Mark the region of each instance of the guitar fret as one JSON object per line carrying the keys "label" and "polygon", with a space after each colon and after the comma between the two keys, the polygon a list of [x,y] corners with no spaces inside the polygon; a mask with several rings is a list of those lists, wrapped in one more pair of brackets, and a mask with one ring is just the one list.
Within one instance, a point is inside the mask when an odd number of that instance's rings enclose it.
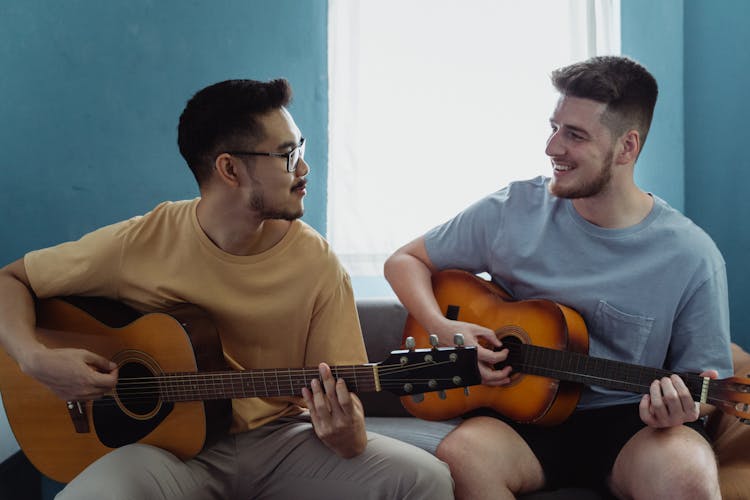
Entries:
{"label": "guitar fret", "polygon": [[[210,372],[199,373],[193,372],[174,372],[156,377],[152,380],[145,382],[140,386],[132,381],[129,387],[131,393],[151,394],[155,391],[162,400],[174,402],[254,397],[299,396],[302,388],[309,387],[309,381],[319,376],[317,368],[310,367],[299,369],[288,368],[278,369],[261,369],[242,371]],[[331,371],[335,379],[343,379],[352,392],[364,392],[377,390],[375,364],[349,366],[332,366]],[[546,351],[532,352],[522,351],[518,354],[532,358],[536,356],[551,356]],[[396,387],[400,387],[402,382],[397,382]]]}
{"label": "guitar fret", "polygon": [[256,396],[254,395],[258,394],[258,389],[259,388],[255,387],[255,377],[254,377],[251,375],[250,375],[246,378],[249,378],[251,383],[253,384],[253,387],[252,392],[248,393],[245,393],[245,397],[246,397],[250,395]]}
{"label": "guitar fret", "polygon": [[[617,361],[589,356],[585,354],[559,350],[527,344],[509,344],[510,353],[508,363],[516,366],[517,371],[524,373],[591,385],[600,385],[605,387],[639,393],[647,393],[653,380],[672,374],[664,369],[639,366]],[[687,381],[692,381],[688,387],[695,399],[699,399],[702,386],[702,379],[695,380],[688,375],[680,375]]]}

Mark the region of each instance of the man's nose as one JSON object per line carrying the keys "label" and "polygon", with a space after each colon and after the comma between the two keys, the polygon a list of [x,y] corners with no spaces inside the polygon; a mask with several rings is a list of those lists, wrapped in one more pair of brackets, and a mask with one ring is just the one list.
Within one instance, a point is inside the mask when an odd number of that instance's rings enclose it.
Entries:
{"label": "man's nose", "polygon": [[303,177],[310,173],[311,168],[308,163],[303,159],[305,158],[300,157],[296,168],[295,173],[297,177]]}
{"label": "man's nose", "polygon": [[545,150],[545,154],[550,157],[561,156],[563,155],[565,151],[561,141],[559,137],[559,130],[551,134],[547,141]]}

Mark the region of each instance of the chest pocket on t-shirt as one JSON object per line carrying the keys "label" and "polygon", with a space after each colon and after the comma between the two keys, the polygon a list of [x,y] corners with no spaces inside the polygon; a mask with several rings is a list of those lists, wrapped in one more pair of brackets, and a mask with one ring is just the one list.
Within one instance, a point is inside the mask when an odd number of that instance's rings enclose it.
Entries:
{"label": "chest pocket on t-shirt", "polygon": [[598,357],[638,364],[642,361],[644,349],[651,331],[654,319],[652,318],[624,313],[601,299],[594,314],[593,324],[596,334],[596,340],[591,340],[589,356]]}

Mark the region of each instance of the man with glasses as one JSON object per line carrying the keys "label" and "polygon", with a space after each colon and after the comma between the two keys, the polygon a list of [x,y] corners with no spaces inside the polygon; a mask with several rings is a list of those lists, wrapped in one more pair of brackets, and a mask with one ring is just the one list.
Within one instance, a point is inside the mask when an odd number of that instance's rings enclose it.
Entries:
{"label": "man with glasses", "polygon": [[84,349],[47,349],[36,341],[33,297],[102,296],[122,301],[142,312],[163,310],[185,302],[197,305],[210,315],[219,332],[226,360],[236,369],[319,366],[320,380],[313,380],[297,397],[233,399],[230,432],[184,463],[163,449],[136,443],[115,449],[90,465],[58,495],[63,499],[333,498],[452,499],[452,482],[446,465],[427,452],[392,439],[366,432],[362,404],[342,380],[335,380],[327,363],[347,365],[367,362],[349,277],[324,239],[301,220],[309,167],[304,158],[305,141],[287,108],[292,93],[287,81],[230,80],[207,87],[191,98],[180,117],[178,145],[200,188],[200,199],[162,203],[145,215],[96,230],[76,241],[33,252],[0,270],[0,342],[26,373],[37,378],[64,401],[95,399],[114,389],[119,373],[114,363]]}

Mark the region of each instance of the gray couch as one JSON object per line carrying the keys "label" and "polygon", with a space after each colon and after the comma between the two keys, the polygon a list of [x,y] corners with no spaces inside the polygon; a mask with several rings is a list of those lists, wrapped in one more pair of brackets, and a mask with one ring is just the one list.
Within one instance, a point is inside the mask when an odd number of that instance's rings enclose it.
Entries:
{"label": "gray couch", "polygon": [[[399,397],[387,392],[358,394],[364,405],[368,430],[399,439],[434,453],[441,439],[454,428],[460,419],[443,422],[424,421],[413,417],[402,407]],[[407,312],[396,299],[361,299],[356,302],[369,359],[373,362],[379,362],[387,358],[390,352],[400,348]],[[606,498],[591,490],[577,489],[570,488],[547,492],[540,492],[521,497],[525,500],[594,500]]]}

